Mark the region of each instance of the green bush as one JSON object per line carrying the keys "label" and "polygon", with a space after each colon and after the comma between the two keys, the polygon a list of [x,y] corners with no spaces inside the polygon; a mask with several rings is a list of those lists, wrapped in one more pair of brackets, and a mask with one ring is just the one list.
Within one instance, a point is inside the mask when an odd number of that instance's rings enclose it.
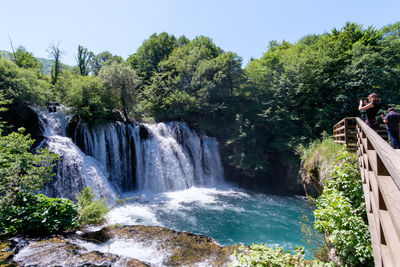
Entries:
{"label": "green bush", "polygon": [[75,197],[78,199],[79,213],[79,220],[82,225],[89,224],[102,224],[105,220],[105,216],[109,210],[106,200],[104,198],[100,199],[94,200],[95,195],[90,187],[86,187]]}
{"label": "green bush", "polygon": [[290,251],[284,252],[281,247],[275,248],[271,248],[266,245],[262,244],[253,244],[250,248],[240,247],[241,253],[235,253],[234,255],[238,262],[236,263],[231,263],[231,266],[266,266],[270,267],[293,266],[299,267],[304,266],[333,266],[332,263],[323,263],[319,261],[313,261],[305,260],[304,257],[305,252],[303,247],[297,247],[294,249],[295,255],[288,252]]}
{"label": "green bush", "polygon": [[0,129],[0,207],[7,205],[7,202],[13,199],[15,194],[20,191],[27,192],[32,192],[39,189],[54,176],[53,167],[55,166],[54,162],[58,159],[58,156],[47,149],[40,149],[33,153],[31,152],[34,141],[29,135],[24,134],[24,128],[19,128],[19,133],[14,132],[3,136]]}
{"label": "green bush", "polygon": [[77,206],[67,199],[49,198],[41,194],[35,195],[31,193],[19,192],[8,205],[2,207],[0,211],[0,231],[1,235],[17,235],[21,234],[26,235],[40,236],[48,234],[55,233],[75,228],[78,224],[77,217],[78,217]]}
{"label": "green bush", "polygon": [[355,156],[351,154],[347,151],[343,150],[338,157],[339,163],[334,169],[329,180],[326,183],[322,194],[317,200],[317,208],[314,212],[315,218],[315,228],[321,232],[327,234],[327,242],[335,248],[336,252],[343,264],[347,266],[373,266],[373,256],[368,225],[366,219],[365,206],[363,198],[362,184],[358,165]]}
{"label": "green bush", "polygon": [[300,146],[297,147],[297,151],[301,156],[303,173],[302,178],[303,183],[310,184],[316,189],[319,194],[322,193],[324,181],[329,179],[333,167],[332,165],[338,162],[337,155],[342,148],[342,145],[336,143],[328,136],[324,136],[322,140],[317,140],[310,143],[308,147]]}

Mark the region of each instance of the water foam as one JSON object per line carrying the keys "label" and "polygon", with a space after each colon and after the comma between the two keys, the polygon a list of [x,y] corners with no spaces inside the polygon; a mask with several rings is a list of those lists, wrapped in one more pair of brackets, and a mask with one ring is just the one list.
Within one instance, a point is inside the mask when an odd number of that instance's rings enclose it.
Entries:
{"label": "water foam", "polygon": [[164,266],[163,262],[171,255],[165,250],[161,249],[159,244],[156,242],[145,243],[139,242],[133,239],[126,240],[124,239],[113,239],[101,244],[97,244],[79,240],[73,241],[79,246],[85,248],[90,251],[99,251],[105,253],[110,253],[126,257],[134,258],[147,263],[151,264],[153,266]]}

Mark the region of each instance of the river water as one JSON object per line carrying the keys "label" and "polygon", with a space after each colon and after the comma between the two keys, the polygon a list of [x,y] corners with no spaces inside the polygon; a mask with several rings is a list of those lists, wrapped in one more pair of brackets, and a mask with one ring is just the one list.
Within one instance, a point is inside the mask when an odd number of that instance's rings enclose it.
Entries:
{"label": "river water", "polygon": [[243,244],[248,245],[255,243],[266,243],[271,246],[279,246],[287,250],[292,250],[297,246],[305,246],[308,251],[306,256],[310,256],[308,245],[302,238],[300,221],[302,216],[306,216],[313,222],[312,207],[303,199],[296,197],[277,196],[253,193],[227,186],[216,188],[192,188],[180,191],[157,193],[133,192],[124,196],[136,196],[134,201],[113,209],[108,214],[108,224],[118,224],[127,225],[131,224],[154,225],[166,227],[180,231],[187,231],[212,237],[221,245]]}

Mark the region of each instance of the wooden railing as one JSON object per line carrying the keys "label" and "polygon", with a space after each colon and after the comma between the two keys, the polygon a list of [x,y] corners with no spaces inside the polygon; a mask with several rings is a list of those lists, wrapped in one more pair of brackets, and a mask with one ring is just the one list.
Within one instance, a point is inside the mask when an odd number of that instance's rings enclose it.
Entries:
{"label": "wooden railing", "polygon": [[[334,126],[334,138],[335,142],[353,146],[354,127],[349,125],[355,125],[357,145],[357,151],[363,185],[364,194],[374,256],[375,266],[400,266],[400,153],[392,148],[379,134],[372,129],[359,118],[346,118]],[[355,121],[355,123],[349,123],[349,121]]]}
{"label": "wooden railing", "polygon": [[[356,150],[357,148],[357,138],[356,121],[356,117],[347,117],[342,120],[333,126],[333,137],[335,142],[340,143],[345,145],[351,150]],[[388,136],[386,128],[384,124],[380,124],[377,130],[376,131],[384,140],[388,140]]]}
{"label": "wooden railing", "polygon": [[335,142],[340,143],[345,145],[351,150],[355,150],[357,147],[357,139],[356,122],[356,118],[354,117],[347,117],[349,118],[345,118],[336,124],[333,128],[333,137]]}

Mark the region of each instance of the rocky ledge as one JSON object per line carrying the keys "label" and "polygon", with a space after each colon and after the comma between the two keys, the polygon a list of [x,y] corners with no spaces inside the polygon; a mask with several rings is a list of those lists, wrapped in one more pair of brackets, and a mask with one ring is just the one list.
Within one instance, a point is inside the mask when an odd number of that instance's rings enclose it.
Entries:
{"label": "rocky ledge", "polygon": [[180,232],[157,226],[146,226],[136,225],[134,226],[109,226],[97,231],[88,231],[66,236],[56,236],[44,239],[16,238],[9,241],[8,246],[2,245],[0,256],[7,255],[7,260],[0,263],[15,264],[21,266],[224,266],[232,260],[232,254],[239,246],[219,246],[214,239],[208,237],[187,232]]}

